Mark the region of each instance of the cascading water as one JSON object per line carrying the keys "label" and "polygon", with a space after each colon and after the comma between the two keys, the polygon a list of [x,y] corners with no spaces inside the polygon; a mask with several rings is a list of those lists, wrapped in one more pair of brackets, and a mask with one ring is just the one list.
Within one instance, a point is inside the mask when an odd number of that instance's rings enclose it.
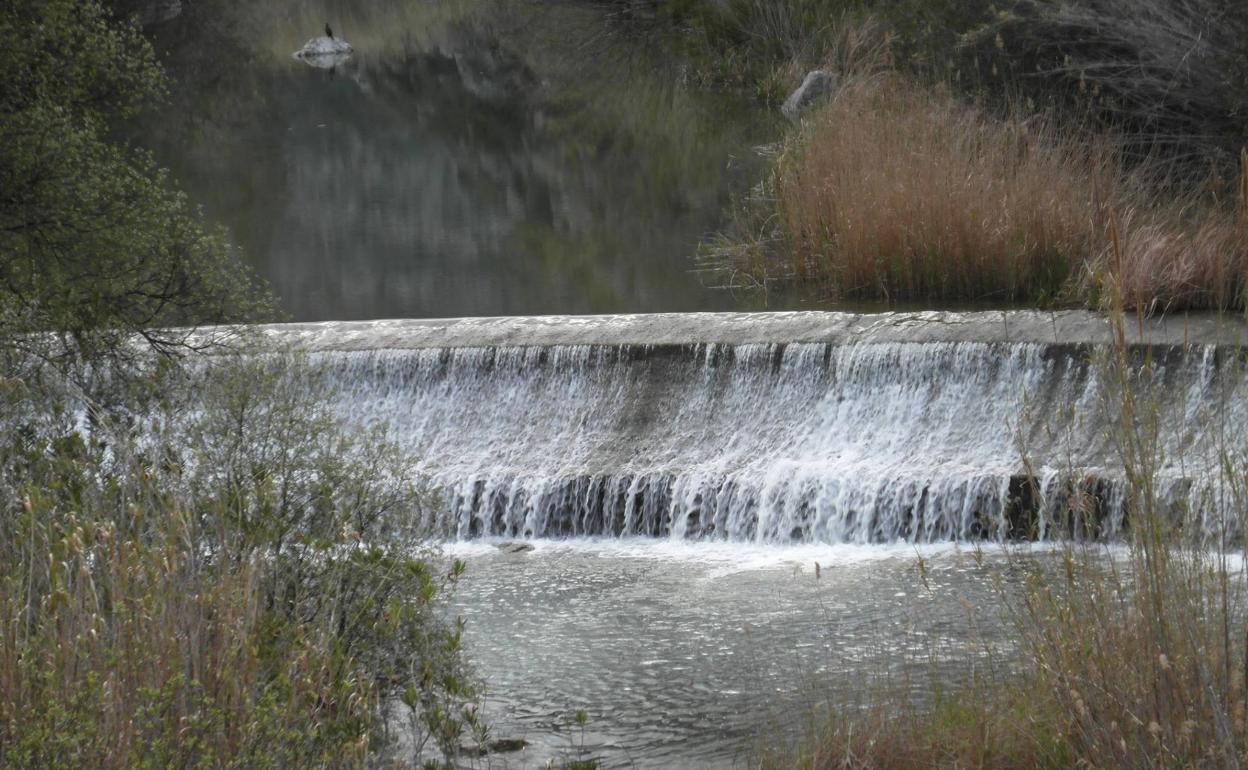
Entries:
{"label": "cascading water", "polygon": [[[540,766],[545,758],[593,757],[602,766],[709,768],[732,767],[760,734],[771,747],[819,703],[857,707],[873,672],[889,684],[970,681],[989,657],[1010,669],[1016,654],[1015,630],[1001,620],[1001,591],[1015,591],[1014,550],[985,547],[967,555],[957,540],[1044,536],[1067,526],[1066,509],[1084,503],[1093,526],[1112,537],[1136,516],[1119,453],[1120,418],[1126,410],[1151,452],[1157,499],[1211,532],[1219,526],[1217,488],[1220,454],[1248,457],[1248,379],[1241,361],[1246,328],[1178,319],[1125,330],[1127,350],[1116,349],[1105,318],[1085,313],[851,315],[798,313],[395,321],[286,325],[259,330],[297,365],[276,367],[282,383],[323,393],[331,411],[364,426],[381,426],[441,496],[450,554],[470,561],[450,609],[468,622],[467,653],[490,684],[491,722],[499,736],[521,736],[531,744],[509,766]],[[496,547],[487,537],[532,537],[531,552]],[[587,730],[570,716],[581,708],[590,713]]]}
{"label": "cascading water", "polygon": [[[1129,518],[1114,438],[1114,389],[1101,386],[1106,374],[1087,347],[1063,343],[846,338],[830,342],[602,344],[437,345],[422,338],[419,348],[369,347],[367,329],[337,334],[338,350],[312,344],[312,359],[328,370],[337,407],[354,421],[388,424],[392,436],[444,497],[456,536],[638,535],[778,542],[875,542],[1040,536],[1065,518],[1078,493],[1101,532],[1114,533]],[[1226,425],[1242,425],[1248,387],[1240,367],[1212,344],[1137,349],[1132,387],[1156,421],[1160,500],[1216,526],[1205,501],[1217,468],[1217,450],[1243,453],[1245,437],[1227,435]]]}

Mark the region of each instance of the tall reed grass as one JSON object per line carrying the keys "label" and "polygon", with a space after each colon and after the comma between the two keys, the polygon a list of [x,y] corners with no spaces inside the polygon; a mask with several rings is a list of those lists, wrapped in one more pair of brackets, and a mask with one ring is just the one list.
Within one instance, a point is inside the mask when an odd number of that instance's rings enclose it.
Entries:
{"label": "tall reed grass", "polygon": [[[1081,278],[1079,288],[1084,296],[1094,296],[1096,287],[1104,285],[1103,277],[1111,276],[1123,306],[1151,311],[1188,308],[1236,309],[1244,307],[1248,285],[1248,150],[1241,155],[1241,172],[1234,206],[1189,199],[1148,207],[1147,203],[1127,208],[1107,238],[1109,242],[1097,258],[1084,263],[1089,273]],[[1115,295],[1109,294],[1099,304],[1104,304]]]}
{"label": "tall reed grass", "polygon": [[1057,295],[1081,258],[1096,251],[1106,204],[1116,196],[1117,183],[1108,154],[1025,123],[994,120],[944,94],[919,87],[894,74],[852,81],[810,122],[777,162],[776,181],[780,218],[794,277],[818,282],[838,297],[1011,300]]}
{"label": "tall reed grass", "polygon": [[920,85],[892,71],[863,69],[786,141],[770,175],[736,223],[734,234],[708,249],[709,261],[759,284],[780,281],[812,286],[833,300],[1017,302],[1109,307],[1104,281],[1111,263],[1111,221],[1116,223],[1119,268],[1114,272],[1127,306],[1152,310],[1243,307],[1248,273],[1248,162],[1243,160],[1239,190],[1230,202],[1204,192],[1162,198],[1148,168],[1127,172],[1110,139],[1059,128],[1037,116],[1004,119],[959,101],[946,91]]}

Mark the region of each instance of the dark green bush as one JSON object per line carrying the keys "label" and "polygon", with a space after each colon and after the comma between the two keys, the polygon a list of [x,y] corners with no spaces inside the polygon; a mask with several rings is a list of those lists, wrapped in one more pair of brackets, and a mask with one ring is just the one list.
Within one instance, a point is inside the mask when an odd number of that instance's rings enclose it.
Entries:
{"label": "dark green bush", "polygon": [[48,340],[47,335],[31,336],[29,332],[57,332],[64,343],[57,352],[79,349],[91,356],[128,351],[122,341],[135,334],[160,349],[178,348],[185,338],[167,327],[248,319],[268,311],[268,301],[230,249],[222,233],[208,227],[186,197],[174,189],[149,155],[114,139],[119,123],[164,97],[166,83],[149,44],[135,28],[113,20],[95,0],[13,0],[0,6],[0,132],[0,301],[0,333],[8,345]]}

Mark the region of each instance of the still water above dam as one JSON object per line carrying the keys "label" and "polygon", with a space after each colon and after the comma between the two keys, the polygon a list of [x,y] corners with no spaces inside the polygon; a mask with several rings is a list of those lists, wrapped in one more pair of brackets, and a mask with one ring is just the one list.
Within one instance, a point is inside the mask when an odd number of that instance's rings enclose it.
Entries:
{"label": "still water above dam", "polygon": [[[294,321],[513,314],[728,310],[763,301],[709,288],[722,280],[693,272],[698,244],[725,224],[725,213],[762,167],[757,146],[776,141],[779,116],[760,109],[743,96],[699,90],[683,82],[680,62],[613,27],[596,4],[494,2],[483,0],[396,3],[377,0],[324,4],[280,0],[259,4],[185,3],[182,15],[156,27],[157,43],[177,82],[173,103],[141,135],[213,223],[221,224]],[[290,55],[321,30],[327,16],[355,53],[328,69],[310,67]]]}

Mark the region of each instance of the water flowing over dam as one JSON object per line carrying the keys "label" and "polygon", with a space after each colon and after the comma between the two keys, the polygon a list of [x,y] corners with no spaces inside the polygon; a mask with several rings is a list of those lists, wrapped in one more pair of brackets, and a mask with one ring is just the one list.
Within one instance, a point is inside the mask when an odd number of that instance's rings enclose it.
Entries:
{"label": "water flowing over dam", "polygon": [[709,314],[392,321],[279,325],[264,328],[272,342],[306,352],[329,373],[335,404],[353,421],[388,424],[393,438],[443,496],[452,536],[538,537],[636,535],[763,542],[929,542],[954,539],[1043,537],[1067,523],[1073,507],[1102,535],[1119,531],[1131,516],[1117,434],[1124,377],[1137,415],[1145,416],[1160,502],[1206,529],[1216,528],[1219,452],[1244,453],[1248,382],[1237,356],[1247,338],[1243,326],[1202,318],[1129,323],[1124,335],[1126,370],[1115,368],[1110,324],[1096,313],[1009,312],[856,315],[835,313]]}

